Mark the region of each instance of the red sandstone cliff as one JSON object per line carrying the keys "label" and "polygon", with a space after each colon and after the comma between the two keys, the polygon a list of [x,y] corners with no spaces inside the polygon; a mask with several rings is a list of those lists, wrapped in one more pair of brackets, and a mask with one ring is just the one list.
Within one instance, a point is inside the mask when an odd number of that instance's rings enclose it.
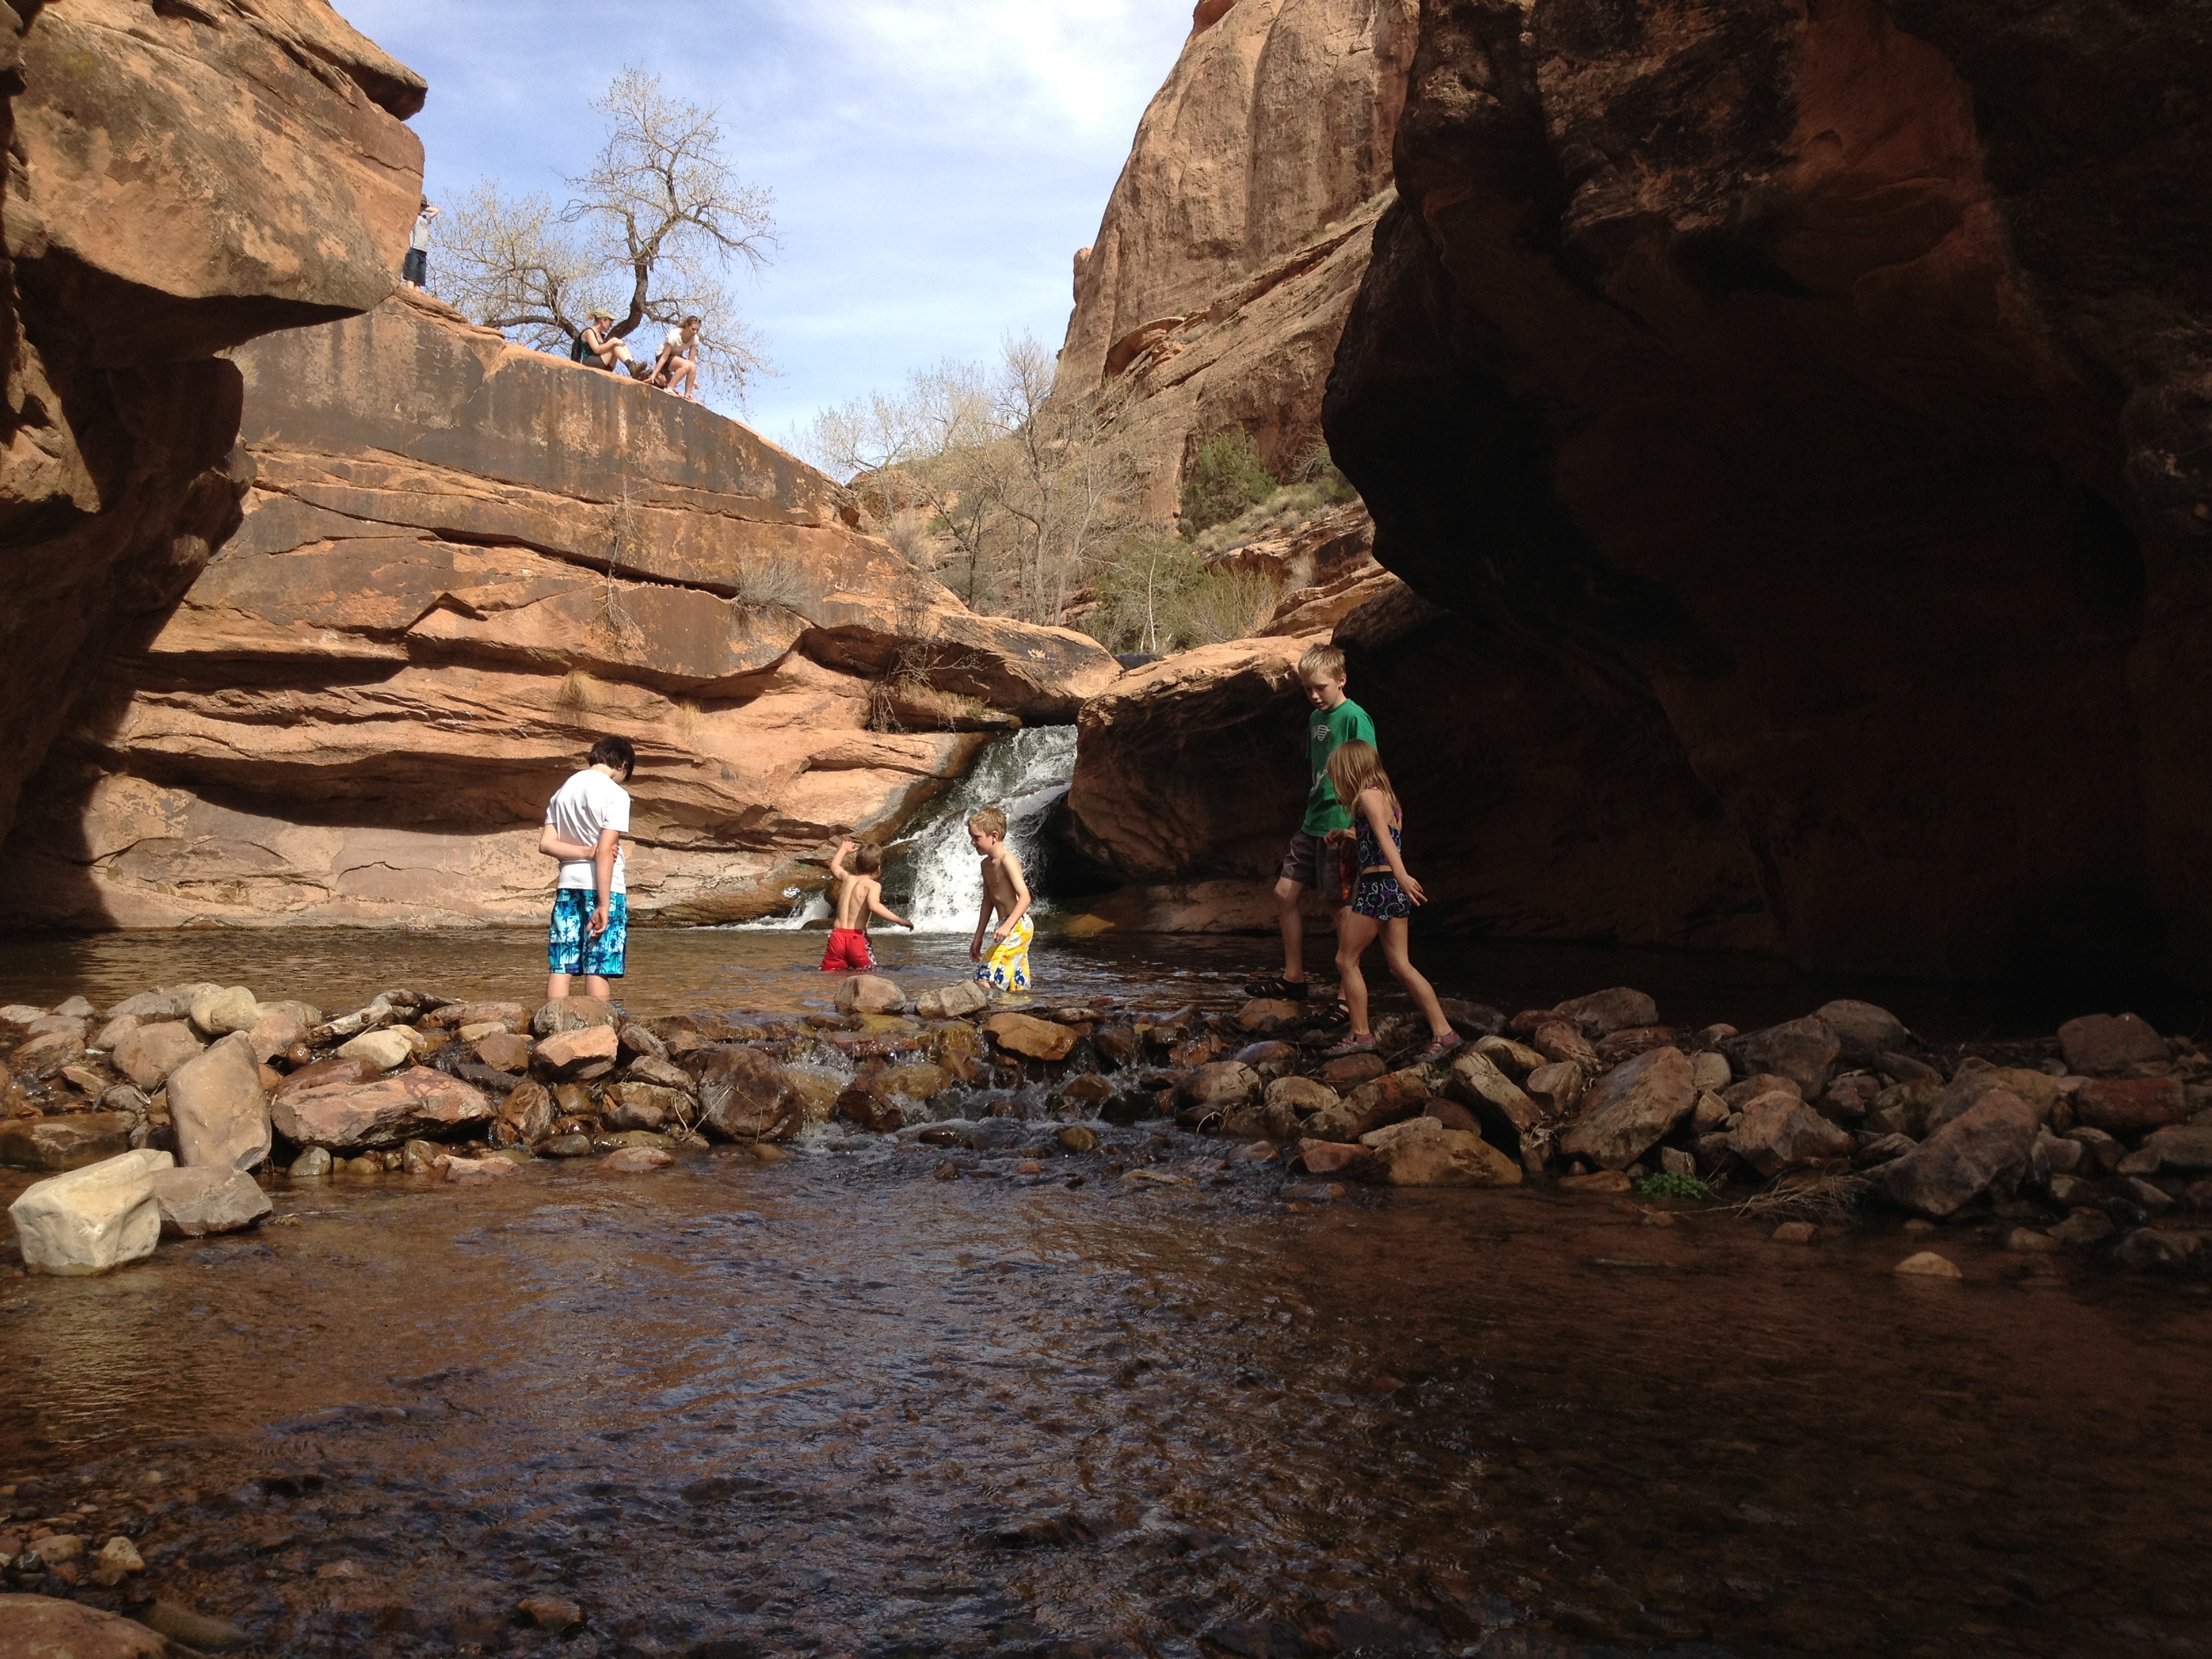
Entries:
{"label": "red sandstone cliff", "polygon": [[175,609],[116,655],[106,695],[84,698],[36,787],[9,854],[31,876],[7,896],[13,920],[147,927],[199,920],[392,923],[535,918],[548,878],[534,842],[544,802],[599,732],[628,735],[640,750],[629,884],[641,920],[735,921],[789,909],[787,890],[842,830],[885,835],[926,793],[963,769],[983,732],[1021,720],[1066,721],[1117,670],[1086,636],[975,616],[885,545],[847,527],[829,481],[732,420],[634,382],[514,346],[433,301],[404,295],[349,322],[270,337],[234,354],[245,381],[244,440],[255,479],[242,522]]}
{"label": "red sandstone cliff", "polygon": [[17,0],[0,6],[0,136],[8,142],[0,319],[0,832],[80,689],[95,679],[117,626],[172,604],[234,522],[251,466],[234,447],[241,398],[238,370],[213,354],[258,335],[359,313],[391,292],[420,187],[422,148],[403,122],[422,105],[424,84],[317,1]]}

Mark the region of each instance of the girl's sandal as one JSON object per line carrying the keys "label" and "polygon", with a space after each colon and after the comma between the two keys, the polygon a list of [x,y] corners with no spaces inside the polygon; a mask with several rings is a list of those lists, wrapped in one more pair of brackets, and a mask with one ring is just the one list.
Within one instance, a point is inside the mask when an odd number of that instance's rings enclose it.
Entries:
{"label": "girl's sandal", "polygon": [[1371,1035],[1350,1035],[1339,1042],[1322,1051],[1322,1058],[1325,1060],[1335,1060],[1376,1052],[1377,1046],[1376,1039]]}
{"label": "girl's sandal", "polygon": [[1245,988],[1247,994],[1256,999],[1303,1001],[1307,999],[1310,990],[1309,981],[1290,981],[1278,975],[1265,975],[1249,982]]}
{"label": "girl's sandal", "polygon": [[1422,1066],[1439,1062],[1458,1050],[1464,1043],[1464,1039],[1455,1032],[1447,1036],[1434,1037],[1427,1046],[1416,1055],[1411,1065]]}

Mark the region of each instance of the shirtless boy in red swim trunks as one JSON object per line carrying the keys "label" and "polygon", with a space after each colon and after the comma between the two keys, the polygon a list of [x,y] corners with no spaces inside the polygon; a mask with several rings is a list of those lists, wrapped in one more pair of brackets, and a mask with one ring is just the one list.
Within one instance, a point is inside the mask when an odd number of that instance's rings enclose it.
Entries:
{"label": "shirtless boy in red swim trunks", "polygon": [[[871,972],[874,966],[865,929],[870,915],[911,930],[913,924],[883,905],[878,876],[884,858],[880,847],[861,846],[846,839],[830,865],[830,874],[838,884],[834,924],[821,965],[823,972]],[[850,856],[854,867],[848,872],[844,861]]]}

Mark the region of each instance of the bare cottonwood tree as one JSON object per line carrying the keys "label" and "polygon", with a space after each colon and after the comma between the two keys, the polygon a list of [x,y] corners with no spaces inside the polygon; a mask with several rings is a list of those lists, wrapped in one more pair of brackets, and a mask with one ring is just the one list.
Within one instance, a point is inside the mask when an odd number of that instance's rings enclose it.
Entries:
{"label": "bare cottonwood tree", "polygon": [[1131,523],[1142,481],[1133,449],[1116,433],[1117,393],[1055,400],[1053,357],[1032,337],[1008,339],[994,368],[950,362],[913,374],[902,392],[860,398],[818,414],[797,446],[825,471],[858,483],[888,518],[917,508],[931,514],[930,530],[945,544],[951,585],[973,608],[1003,605],[1029,620],[1057,623],[1095,562]]}
{"label": "bare cottonwood tree", "polygon": [[769,191],[739,182],[726,154],[717,111],[670,96],[656,76],[631,66],[590,106],[608,122],[605,141],[587,172],[565,179],[569,198],[559,207],[543,191],[509,197],[489,179],[447,203],[435,224],[446,295],[471,319],[545,349],[565,353],[599,306],[614,313],[614,335],[625,338],[647,321],[672,325],[692,313],[702,318],[702,374],[741,398],[749,380],[767,369],[760,340],[741,318],[724,278],[734,264],[757,270],[777,243]]}

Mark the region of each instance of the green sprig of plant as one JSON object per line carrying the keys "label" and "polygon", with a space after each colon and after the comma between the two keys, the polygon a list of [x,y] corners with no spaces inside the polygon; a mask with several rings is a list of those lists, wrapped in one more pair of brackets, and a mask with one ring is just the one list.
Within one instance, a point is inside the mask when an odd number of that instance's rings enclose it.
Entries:
{"label": "green sprig of plant", "polygon": [[1645,1175],[1635,1182],[1636,1191],[1644,1197],[1695,1200],[1707,1199],[1714,1195],[1706,1182],[1694,1176],[1669,1171]]}

